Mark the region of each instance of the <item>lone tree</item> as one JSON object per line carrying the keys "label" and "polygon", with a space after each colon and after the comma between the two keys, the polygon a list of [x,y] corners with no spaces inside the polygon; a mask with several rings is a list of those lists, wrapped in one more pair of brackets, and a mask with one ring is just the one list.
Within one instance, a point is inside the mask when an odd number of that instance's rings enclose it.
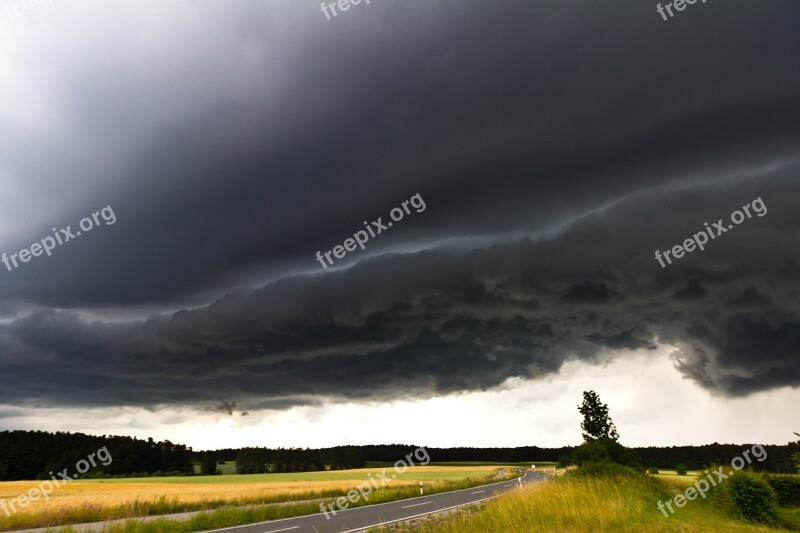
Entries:
{"label": "lone tree", "polygon": [[581,424],[582,433],[585,443],[597,439],[610,439],[614,441],[618,441],[619,435],[609,415],[609,410],[607,405],[602,403],[596,392],[592,391],[583,391],[583,404],[577,407],[582,416],[583,414],[583,421]]}
{"label": "lone tree", "polygon": [[583,403],[577,407],[583,418],[581,425],[584,443],[577,447],[572,454],[572,462],[579,466],[590,464],[601,464],[612,463],[637,468],[641,467],[639,459],[631,449],[625,447],[618,442],[619,435],[608,413],[608,406],[602,403],[598,395],[593,391],[583,392]]}

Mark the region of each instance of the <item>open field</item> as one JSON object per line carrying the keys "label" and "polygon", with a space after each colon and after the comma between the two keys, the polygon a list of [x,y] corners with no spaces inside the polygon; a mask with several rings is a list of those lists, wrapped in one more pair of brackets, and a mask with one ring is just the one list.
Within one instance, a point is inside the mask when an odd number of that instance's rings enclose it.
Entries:
{"label": "open field", "polygon": [[[73,481],[53,492],[50,501],[41,500],[32,502],[28,507],[8,518],[0,512],[0,531],[20,528],[95,521],[259,504],[305,501],[337,497],[369,479],[369,474],[378,475],[384,468],[366,468],[353,470],[275,474],[233,475],[158,478],[106,479]],[[498,466],[447,467],[419,466],[410,467],[371,498],[371,503],[415,495],[420,480],[431,493],[486,481],[496,473]],[[34,481],[0,482],[0,499],[10,499],[26,492],[38,483]],[[393,470],[386,469],[386,475],[395,475]],[[304,507],[302,512],[313,512]]]}
{"label": "open field", "polygon": [[[529,468],[533,465],[550,468],[556,466],[557,462],[550,462],[544,461],[540,462],[534,461],[524,462],[451,462],[431,462],[426,466],[433,467],[437,466],[444,467],[462,467],[493,466],[500,467],[507,466]],[[367,462],[367,468],[389,468],[393,466],[393,463],[387,462]]]}
{"label": "open field", "polygon": [[657,477],[615,475],[600,477],[592,477],[569,474],[544,485],[530,486],[482,505],[456,510],[445,516],[424,517],[413,522],[372,529],[370,533],[404,531],[412,531],[420,533],[487,533],[517,531],[556,531],[560,533],[605,532],[637,533],[642,531],[670,533],[699,532],[707,533],[800,531],[800,509],[781,509],[784,527],[768,527],[744,523],[733,518],[707,500],[694,500],[666,519],[656,506],[657,501],[669,499],[682,489],[683,480],[694,480],[689,476],[672,476],[671,483]]}
{"label": "open field", "polygon": [[[216,485],[268,483],[315,482],[324,483],[334,481],[365,481],[369,473],[376,474],[387,468],[387,472],[391,467],[383,466],[369,468],[346,470],[286,473],[275,473],[240,475],[192,476],[126,478],[87,480],[82,482],[93,484],[167,484]],[[427,466],[409,467],[405,473],[397,475],[397,480],[458,479],[474,476],[481,476],[498,469],[501,465],[441,466],[425,465]],[[0,491],[4,485],[0,483]]]}

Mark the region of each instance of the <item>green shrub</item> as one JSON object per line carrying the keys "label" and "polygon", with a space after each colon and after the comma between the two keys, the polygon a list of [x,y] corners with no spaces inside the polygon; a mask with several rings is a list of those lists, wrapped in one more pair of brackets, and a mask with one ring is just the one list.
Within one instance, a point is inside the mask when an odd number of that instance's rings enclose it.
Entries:
{"label": "green shrub", "polygon": [[558,461],[557,468],[561,469],[562,468],[568,468],[568,467],[573,465],[572,457],[568,455],[562,455],[558,457]]}
{"label": "green shrub", "polygon": [[660,470],[656,468],[650,468],[646,471],[650,474],[659,474],[660,472]]}
{"label": "green shrub", "polygon": [[688,474],[687,469],[685,465],[681,464],[681,465],[676,466],[675,471],[676,469],[676,474],[679,475],[684,476]]}
{"label": "green shrub", "polygon": [[779,505],[786,507],[800,507],[800,475],[778,474],[768,474],[764,476],[765,479],[776,493]]}
{"label": "green shrub", "polygon": [[572,459],[575,464],[579,466],[589,463],[611,463],[628,466],[635,468],[641,468],[639,460],[635,453],[631,449],[627,448],[610,438],[600,438],[591,440],[583,443],[574,450]]}
{"label": "green shrub", "polygon": [[738,471],[720,482],[711,490],[715,500],[722,505],[732,514],[738,518],[749,522],[765,524],[775,524],[778,520],[778,503],[776,493],[762,476],[751,472],[743,471]]}

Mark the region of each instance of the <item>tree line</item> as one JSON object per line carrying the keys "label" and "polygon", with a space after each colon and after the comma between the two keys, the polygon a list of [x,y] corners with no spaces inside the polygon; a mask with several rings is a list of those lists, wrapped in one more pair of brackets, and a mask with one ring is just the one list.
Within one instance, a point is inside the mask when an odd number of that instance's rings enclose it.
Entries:
{"label": "tree line", "polygon": [[[217,473],[217,463],[235,461],[238,473],[296,472],[358,468],[366,466],[367,461],[393,463],[414,452],[420,446],[398,444],[330,447],[317,449],[301,448],[231,448],[212,451],[195,451],[184,445],[118,436],[92,436],[79,433],[52,433],[40,431],[0,431],[0,480],[45,479],[48,473],[74,467],[77,462],[106,445],[114,460],[107,466],[98,465],[83,477],[123,477],[165,475],[194,475],[194,462],[201,465],[201,474]],[[467,447],[445,448],[426,448],[433,462],[491,462],[514,463],[544,461],[568,463],[580,447],[549,448],[529,446],[510,448],[483,448]],[[747,446],[715,443],[700,446],[644,447],[629,449],[641,466],[668,468],[681,464],[691,469],[728,462]],[[785,445],[764,445],[768,455],[765,461],[754,466],[772,472],[794,472],[800,456],[800,443],[795,442]],[[613,426],[587,427],[592,433],[616,435]],[[591,413],[596,418],[603,420],[603,413]],[[590,455],[598,451],[589,449]]]}
{"label": "tree line", "polygon": [[366,459],[361,447],[353,446],[341,446],[331,448],[319,449],[281,448],[277,449],[261,448],[246,448],[236,451],[235,459],[237,474],[249,474],[273,472],[299,472],[363,468],[366,464]]}
{"label": "tree line", "polygon": [[32,431],[2,431],[0,435],[0,480],[48,479],[48,472],[57,472],[67,468],[74,473],[76,463],[106,446],[113,460],[107,465],[97,465],[81,477],[85,478],[147,476],[156,475],[189,475],[193,473],[193,453],[191,448],[168,441],[157,442],[152,439],[144,440],[120,436],[93,436],[80,433]]}

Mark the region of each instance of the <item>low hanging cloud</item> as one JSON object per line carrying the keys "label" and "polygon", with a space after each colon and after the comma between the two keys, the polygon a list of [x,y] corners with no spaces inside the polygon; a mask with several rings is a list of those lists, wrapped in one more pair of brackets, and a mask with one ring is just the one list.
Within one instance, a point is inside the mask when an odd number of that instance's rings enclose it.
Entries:
{"label": "low hanging cloud", "polygon": [[[537,239],[519,239],[467,252],[442,249],[380,255],[343,270],[287,277],[258,289],[232,293],[204,307],[138,321],[106,323],[88,321],[69,311],[41,310],[0,327],[0,348],[5,356],[0,365],[0,402],[42,405],[214,405],[232,415],[237,405],[242,409],[281,409],[328,400],[383,400],[441,395],[494,388],[511,378],[536,379],[558,372],[566,360],[600,364],[628,350],[654,350],[659,343],[675,346],[675,367],[698,385],[720,395],[741,396],[782,386],[800,387],[800,308],[797,219],[794,199],[800,191],[793,167],[747,179],[646,192],[579,218],[562,231]],[[763,199],[769,214],[751,219],[663,270],[653,257],[654,250],[668,248],[708,222],[723,218],[758,196]]]}
{"label": "low hanging cloud", "polygon": [[[769,11],[744,0],[716,3],[665,24],[652,5],[622,0],[593,3],[578,0],[378,2],[328,22],[315,4],[286,0],[205,5],[176,0],[167,8],[130,0],[43,4],[17,20],[0,19],[0,62],[10,81],[0,87],[4,110],[1,114],[0,252],[16,252],[101,205],[113,205],[119,220],[111,232],[93,232],[53,255],[0,274],[0,405],[55,406],[183,406],[232,415],[333,401],[421,398],[495,388],[512,378],[535,380],[557,373],[567,361],[602,364],[630,350],[663,353],[657,346],[674,346],[674,365],[686,378],[716,395],[737,396],[799,384],[798,220],[800,109],[796,0],[773,0]],[[356,256],[348,269],[322,271],[313,255],[416,192],[427,201],[425,215],[409,219]],[[760,196],[769,210],[663,269],[654,256]]]}

